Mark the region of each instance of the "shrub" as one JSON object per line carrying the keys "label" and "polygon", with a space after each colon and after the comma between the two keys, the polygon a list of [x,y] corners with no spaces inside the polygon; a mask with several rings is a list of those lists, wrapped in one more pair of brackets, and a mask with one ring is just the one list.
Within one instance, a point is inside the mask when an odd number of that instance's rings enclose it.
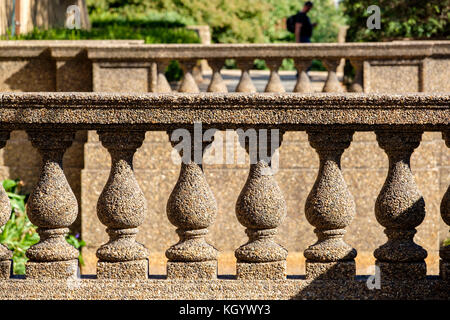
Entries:
{"label": "shrub", "polygon": [[[39,236],[35,229],[38,228],[31,223],[26,214],[26,201],[29,196],[20,194],[20,187],[23,185],[19,179],[13,180],[8,179],[1,182],[10,200],[12,210],[10,220],[4,225],[0,234],[0,242],[8,247],[13,253],[13,272],[16,274],[25,274],[25,264],[28,259],[25,254],[27,249],[31,246],[39,242]],[[67,242],[80,250],[85,244],[84,240],[78,239],[79,235],[68,235],[66,238]],[[79,258],[80,265],[85,265],[80,251]]]}

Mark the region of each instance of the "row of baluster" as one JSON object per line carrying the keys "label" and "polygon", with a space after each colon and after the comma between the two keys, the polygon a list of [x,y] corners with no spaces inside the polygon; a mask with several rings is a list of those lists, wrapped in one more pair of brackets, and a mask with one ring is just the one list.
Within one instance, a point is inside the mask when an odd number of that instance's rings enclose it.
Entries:
{"label": "row of baluster", "polygon": [[[254,59],[237,59],[237,65],[241,72],[240,80],[234,92],[243,92],[250,93],[257,92],[249,73],[254,64]],[[184,74],[183,78],[177,91],[185,93],[196,93],[200,92],[199,88],[194,78],[193,73],[194,68],[197,64],[197,60],[182,60],[180,61]],[[298,73],[298,77],[293,92],[300,93],[306,93],[313,92],[307,70],[311,66],[312,60],[294,59],[294,63]],[[227,93],[228,89],[222,77],[220,72],[225,63],[225,59],[208,59],[208,63],[212,70],[212,77],[209,85],[207,89],[208,92]],[[343,92],[344,89],[337,76],[337,69],[340,63],[341,59],[324,59],[323,63],[329,72],[323,88],[323,92]],[[266,64],[270,71],[270,76],[267,84],[265,88],[265,92],[282,93],[286,91],[282,83],[278,72],[283,60],[273,58],[271,59],[265,59]],[[157,63],[157,79],[154,91],[160,93],[170,93],[172,89],[165,76],[165,72],[171,60],[159,60]],[[355,67],[355,78],[348,90],[352,92],[363,92],[362,77],[362,60],[351,60],[352,65]]]}
{"label": "row of baluster", "polygon": [[[148,277],[148,253],[146,248],[135,240],[137,229],[143,221],[147,210],[146,200],[133,174],[133,156],[144,140],[145,131],[98,131],[101,142],[111,155],[112,162],[109,178],[98,200],[97,213],[109,236],[109,241],[97,249],[97,278],[135,279]],[[306,219],[315,229],[318,241],[305,249],[306,265],[306,278],[311,279],[350,279],[354,277],[356,250],[344,241],[345,230],[355,215],[355,204],[342,175],[340,162],[341,156],[352,140],[353,131],[324,129],[319,131],[308,131],[309,142],[319,155],[320,165],[317,178],[305,204]],[[65,241],[69,226],[76,220],[78,207],[77,201],[64,175],[62,159],[66,149],[71,145],[76,132],[65,130],[26,131],[34,147],[38,149],[42,157],[42,166],[39,179],[27,202],[27,213],[32,223],[36,225],[41,240],[27,250],[26,276],[32,278],[67,278],[76,276],[78,251]],[[413,241],[416,228],[425,218],[425,204],[410,168],[410,156],[420,143],[422,132],[388,131],[376,131],[378,144],[387,154],[389,161],[388,175],[375,204],[376,219],[384,227],[388,241],[373,252],[384,279],[420,279],[425,277],[427,251]],[[205,240],[208,228],[214,220],[217,210],[216,201],[204,175],[201,163],[196,163],[193,158],[182,163],[178,180],[167,202],[167,217],[176,228],[180,241],[166,250],[168,279],[216,278],[218,251]],[[248,241],[235,251],[237,262],[237,279],[282,279],[286,277],[286,264],[287,250],[273,240],[277,229],[286,214],[286,204],[282,193],[268,167],[271,160],[257,158],[256,162],[251,164],[247,181],[237,200],[236,207],[237,220],[247,229]],[[2,278],[9,278],[11,253],[5,246],[0,246],[0,267]],[[4,225],[9,218],[11,210],[6,192],[0,189],[0,224]],[[440,273],[443,278],[448,278],[450,267],[450,245],[441,249]],[[443,221],[450,226],[450,187],[440,204]],[[4,147],[10,132],[0,130],[0,147]],[[445,131],[443,137],[450,148],[450,131]],[[258,148],[264,147],[258,140]]]}

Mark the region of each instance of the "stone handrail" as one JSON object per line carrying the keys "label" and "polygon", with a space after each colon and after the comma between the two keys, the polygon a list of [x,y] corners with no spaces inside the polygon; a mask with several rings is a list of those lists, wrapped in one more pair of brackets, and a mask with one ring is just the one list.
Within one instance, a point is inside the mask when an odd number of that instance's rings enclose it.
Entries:
{"label": "stone handrail", "polygon": [[[39,150],[43,160],[39,179],[27,203],[29,219],[38,227],[40,242],[27,250],[26,278],[11,277],[11,252],[1,246],[0,276],[0,298],[185,298],[421,298],[449,299],[450,247],[441,248],[440,277],[427,277],[425,259],[428,253],[412,239],[425,215],[425,203],[411,173],[410,160],[413,150],[419,146],[423,131],[439,131],[450,147],[450,96],[442,94],[408,94],[402,95],[344,94],[117,94],[95,93],[4,93],[0,95],[0,127],[1,147],[5,145],[11,130],[26,130],[33,146]],[[286,277],[286,263],[287,251],[277,243],[274,236],[286,213],[286,203],[269,167],[272,155],[267,158],[259,157],[251,164],[248,179],[236,202],[236,218],[246,229],[249,240],[234,252],[237,260],[236,279],[217,275],[217,250],[205,241],[205,237],[217,211],[215,199],[203,172],[202,163],[192,155],[182,162],[179,178],[167,202],[167,216],[181,239],[167,250],[167,280],[149,277],[147,249],[134,238],[146,215],[147,203],[133,173],[133,154],[142,144],[146,131],[165,131],[170,134],[180,127],[195,135],[195,123],[202,123],[202,129],[278,129],[282,136],[274,148],[281,146],[283,133],[287,131],[306,131],[311,145],[319,156],[320,164],[316,181],[305,203],[306,220],[314,227],[318,240],[304,251],[306,262],[305,277]],[[389,158],[389,173],[375,203],[375,218],[384,227],[388,240],[374,252],[381,277],[381,288],[374,290],[366,286],[367,277],[356,276],[355,258],[358,252],[342,239],[355,213],[355,205],[341,171],[340,156],[350,146],[354,131],[375,131],[378,142]],[[63,171],[63,154],[72,143],[76,130],[96,130],[112,158],[110,176],[97,202],[97,215],[106,228],[110,240],[98,248],[97,276],[77,277],[77,251],[65,242],[64,237],[77,215],[77,202]],[[10,212],[9,202],[2,188],[0,223],[5,224]],[[441,201],[441,216],[449,226],[449,190]],[[259,132],[257,148],[270,148]],[[201,142],[200,158],[209,143]]]}
{"label": "stone handrail", "polygon": [[[323,92],[340,92],[344,90],[336,75],[337,68],[342,58],[349,59],[356,71],[354,81],[348,90],[354,92],[379,92],[389,87],[389,83],[404,82],[404,90],[411,92],[448,92],[443,69],[447,68],[450,55],[450,41],[399,41],[380,43],[327,43],[299,44],[178,44],[148,45],[138,41],[118,40],[110,43],[98,40],[88,41],[0,41],[0,59],[45,59],[56,63],[56,83],[52,91],[132,91],[171,92],[172,88],[166,80],[164,73],[170,61],[179,60],[184,70],[184,77],[177,91],[194,93],[200,91],[193,75],[193,70],[198,59],[206,59],[213,70],[213,74],[207,92],[228,92],[220,73],[226,59],[235,59],[238,67],[242,72],[240,82],[236,88],[236,92],[257,92],[249,73],[255,59],[264,59],[271,73],[265,92],[286,92],[277,73],[284,58],[292,58],[299,74],[298,80],[293,91],[301,93],[311,92],[310,80],[306,71],[314,58],[321,60],[328,71],[328,76],[323,88]],[[111,83],[111,77],[117,77],[116,73],[111,73],[112,69],[127,70],[121,73],[122,80],[117,88]],[[391,67],[399,68],[405,75],[394,71],[397,76],[395,80],[389,78]],[[144,77],[141,70],[147,70],[151,75]],[[386,82],[379,89],[378,81]],[[376,71],[382,67],[387,67],[385,71]],[[86,81],[93,82],[87,86]]]}

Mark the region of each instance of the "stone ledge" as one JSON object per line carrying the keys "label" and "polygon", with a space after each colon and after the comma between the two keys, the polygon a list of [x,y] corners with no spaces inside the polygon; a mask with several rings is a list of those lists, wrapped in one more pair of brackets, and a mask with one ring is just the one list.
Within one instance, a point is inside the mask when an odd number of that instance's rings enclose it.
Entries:
{"label": "stone ledge", "polygon": [[27,279],[17,278],[6,280],[0,280],[0,299],[58,299],[62,300],[71,299],[79,300],[92,299],[157,299],[161,300],[188,299],[272,299],[276,300],[285,299],[425,299],[433,299],[450,300],[450,282],[443,281],[436,277],[429,277],[425,280],[415,281],[381,282],[381,289],[368,290],[366,283],[368,276],[358,276],[355,280],[337,281],[306,280],[302,277],[292,278],[285,280],[234,280],[230,275],[228,279],[224,276],[217,280],[167,280],[162,277],[158,279],[137,280],[95,279],[95,276],[86,276],[79,279],[59,280]]}
{"label": "stone ledge", "polygon": [[185,126],[201,121],[205,126],[214,125],[217,129],[257,125],[274,126],[288,130],[302,130],[324,125],[357,130],[390,129],[394,126],[402,126],[405,130],[413,128],[417,130],[447,130],[450,117],[450,96],[445,94],[410,94],[400,95],[378,94],[304,94],[239,94],[235,93],[225,94],[119,94],[97,93],[2,93],[0,97],[0,121],[4,129],[29,129],[31,125],[40,128],[54,128],[56,124],[62,128],[81,129],[97,129],[127,125],[127,129],[166,130],[168,126]]}

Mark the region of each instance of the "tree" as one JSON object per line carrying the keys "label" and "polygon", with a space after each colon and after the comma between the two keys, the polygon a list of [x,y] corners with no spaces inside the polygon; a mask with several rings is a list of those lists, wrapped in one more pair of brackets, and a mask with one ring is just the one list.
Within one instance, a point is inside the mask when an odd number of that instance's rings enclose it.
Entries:
{"label": "tree", "polygon": [[[347,34],[347,41],[385,41],[408,38],[428,40],[437,39],[449,39],[450,35],[450,26],[449,22],[450,18],[450,0],[380,0],[376,1],[372,0],[343,0],[344,12],[347,17],[349,28]],[[377,5],[381,11],[381,29],[369,29],[366,24],[367,18],[372,14],[367,12],[367,8],[371,5]]]}

